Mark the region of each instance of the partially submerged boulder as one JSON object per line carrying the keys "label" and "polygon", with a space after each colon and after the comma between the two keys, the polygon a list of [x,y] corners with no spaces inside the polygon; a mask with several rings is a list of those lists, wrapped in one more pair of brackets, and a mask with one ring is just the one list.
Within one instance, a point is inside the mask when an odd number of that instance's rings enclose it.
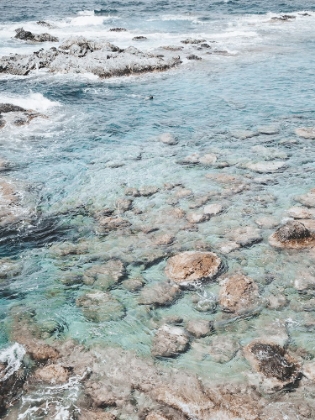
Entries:
{"label": "partially submerged boulder", "polygon": [[159,283],[152,285],[148,285],[143,288],[140,295],[139,302],[141,304],[147,305],[166,306],[170,305],[179,297],[181,293],[180,288],[177,284],[174,284],[170,282],[162,282],[164,283]]}
{"label": "partially submerged boulder", "polygon": [[284,348],[273,342],[255,340],[249,344],[243,349],[244,355],[250,364],[253,370],[259,374],[265,384],[265,389],[270,389],[270,391],[276,391],[281,389],[288,385],[297,381],[300,375],[300,366],[297,360],[295,360],[292,356],[288,354]]}
{"label": "partially submerged boulder", "polygon": [[258,287],[254,280],[241,274],[235,274],[221,281],[221,286],[219,296],[219,302],[223,310],[228,312],[235,313],[245,312],[254,309],[257,305],[259,301],[259,292]]}
{"label": "partially submerged boulder", "polygon": [[165,272],[168,278],[181,286],[185,286],[200,281],[201,282],[212,279],[219,274],[222,266],[222,260],[213,252],[185,251],[172,257],[168,260]]}
{"label": "partially submerged boulder", "polygon": [[184,352],[188,349],[189,343],[189,336],[183,328],[174,326],[164,325],[157,332],[153,340],[151,352],[153,356],[158,357],[175,357]]}
{"label": "partially submerged boulder", "polygon": [[277,248],[302,249],[302,248],[313,247],[315,246],[315,237],[314,233],[309,230],[304,224],[298,221],[288,221],[277,229],[276,232],[269,237],[269,244]]}
{"label": "partially submerged boulder", "polygon": [[116,299],[110,294],[99,291],[93,292],[88,292],[76,300],[77,306],[81,307],[84,315],[88,320],[96,322],[105,322],[118,320],[122,318],[125,314],[125,309],[123,305]]}
{"label": "partially submerged boulder", "polygon": [[24,28],[19,28],[15,30],[16,33],[15,38],[18,39],[27,41],[38,42],[58,42],[59,40],[58,38],[47,33],[39,34],[33,34],[33,33],[29,31],[25,31]]}
{"label": "partially submerged boulder", "polygon": [[308,139],[315,139],[315,127],[300,127],[302,128],[297,128],[295,131],[296,135],[303,138]]}
{"label": "partially submerged boulder", "polygon": [[110,260],[104,264],[96,265],[93,266],[87,270],[85,272],[83,276],[83,282],[88,285],[93,285],[96,289],[106,290],[110,288],[116,284],[124,277],[125,273],[125,269],[123,263],[119,260]]}

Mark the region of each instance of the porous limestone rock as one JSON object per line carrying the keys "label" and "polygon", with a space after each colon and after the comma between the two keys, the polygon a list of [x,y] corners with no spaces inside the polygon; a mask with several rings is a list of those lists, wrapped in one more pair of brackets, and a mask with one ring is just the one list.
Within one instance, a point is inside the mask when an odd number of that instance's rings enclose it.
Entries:
{"label": "porous limestone rock", "polygon": [[175,357],[184,352],[188,349],[189,343],[189,336],[183,328],[173,326],[165,325],[159,328],[153,340],[151,352],[153,356],[158,357]]}
{"label": "porous limestone rock", "polygon": [[198,281],[204,281],[213,279],[220,271],[222,265],[222,261],[215,253],[209,252],[190,251],[186,251],[172,257],[168,260],[165,272],[168,278],[169,278],[178,284],[184,286],[191,284]]}
{"label": "porous limestone rock", "polygon": [[161,282],[163,283],[158,283],[151,285],[146,285],[142,290],[139,299],[140,304],[148,305],[167,306],[172,304],[181,294],[180,287],[176,284],[169,282]]}
{"label": "porous limestone rock", "polygon": [[221,286],[219,294],[219,302],[223,310],[229,312],[236,313],[245,312],[251,310],[257,306],[259,299],[259,292],[257,284],[251,278],[247,277],[242,274],[235,274],[225,278],[221,283],[220,281]]}
{"label": "porous limestone rock", "polygon": [[302,248],[313,247],[315,246],[315,237],[314,233],[309,230],[304,224],[298,221],[288,221],[277,229],[276,232],[269,237],[269,244],[277,248],[302,249]]}
{"label": "porous limestone rock", "polygon": [[77,306],[82,308],[82,311],[84,315],[88,320],[96,322],[101,322],[114,321],[122,318],[125,314],[125,309],[123,305],[116,299],[110,294],[99,291],[92,291],[94,292],[89,292],[78,298],[76,302]]}

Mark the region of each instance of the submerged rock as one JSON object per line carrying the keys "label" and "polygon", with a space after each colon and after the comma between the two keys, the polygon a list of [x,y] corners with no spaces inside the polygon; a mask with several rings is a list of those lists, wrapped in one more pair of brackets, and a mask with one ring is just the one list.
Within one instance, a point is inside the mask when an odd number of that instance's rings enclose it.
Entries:
{"label": "submerged rock", "polygon": [[165,133],[159,136],[159,141],[164,144],[170,145],[174,145],[178,144],[178,140],[170,133]]}
{"label": "submerged rock", "polygon": [[116,420],[117,418],[114,414],[100,410],[90,410],[80,409],[80,413],[78,419],[81,420]]}
{"label": "submerged rock", "polygon": [[176,357],[179,353],[183,353],[188,349],[189,343],[189,338],[186,332],[183,328],[165,325],[164,324],[157,332],[153,340],[153,343],[151,351],[152,355],[156,357]]}
{"label": "submerged rock", "polygon": [[256,228],[249,226],[244,226],[246,227],[241,227],[236,229],[230,233],[228,235],[229,239],[233,241],[242,247],[247,247],[257,243],[261,242],[263,238],[262,238],[260,230]]}
{"label": "submerged rock", "polygon": [[[17,54],[0,58],[0,73],[6,73],[23,76],[27,75],[34,70],[44,68],[52,72],[63,73],[92,73],[102,78],[106,78],[116,76],[123,76],[147,72],[160,71],[164,71],[173,67],[181,63],[180,56],[174,57],[170,54],[166,57],[159,57],[151,53],[144,53],[133,47],[122,50],[116,46],[105,41],[97,42],[91,41],[81,37],[67,39],[59,48],[52,48],[48,50],[42,49],[31,54],[25,55]],[[49,40],[46,36],[45,40]]]}
{"label": "submerged rock", "polygon": [[235,274],[221,281],[221,287],[219,295],[219,302],[223,310],[229,312],[235,313],[246,312],[253,309],[257,306],[259,298],[259,293],[257,284],[252,279],[245,276],[241,274]]}
{"label": "submerged rock", "polygon": [[88,285],[93,285],[93,287],[103,290],[107,290],[119,282],[123,278],[125,274],[125,270],[124,266],[122,262],[118,260],[111,260],[106,263],[99,265],[95,265],[85,271],[83,278],[83,282]]}
{"label": "submerged rock", "polygon": [[282,170],[286,168],[286,163],[282,161],[262,161],[264,162],[251,163],[247,164],[246,167],[251,170],[260,173],[272,173],[277,172]]}
{"label": "submerged rock", "polygon": [[212,280],[219,272],[222,266],[222,261],[217,255],[211,252],[186,251],[172,257],[168,260],[165,272],[168,278],[169,278],[180,285],[185,286],[200,281]]}
{"label": "submerged rock", "polygon": [[294,199],[307,207],[315,207],[315,189],[313,189],[309,192],[303,195],[297,197]]}
{"label": "submerged rock", "polygon": [[16,33],[15,38],[22,40],[36,42],[58,42],[59,40],[58,38],[47,33],[39,34],[34,34],[30,31],[26,31],[22,28],[19,28],[15,30]]}
{"label": "submerged rock", "polygon": [[226,363],[230,361],[236,354],[240,348],[239,343],[234,339],[227,336],[214,336],[211,340],[210,345],[208,349],[211,359],[217,363]]}
{"label": "submerged rock", "polygon": [[89,292],[78,298],[76,302],[77,306],[81,307],[84,315],[88,320],[96,322],[102,322],[113,321],[121,319],[125,314],[125,309],[123,305],[110,294],[98,291],[93,292]]}
{"label": "submerged rock", "polygon": [[296,135],[297,135],[300,137],[307,139],[315,139],[315,127],[303,127],[301,128],[297,128],[295,131]]}
{"label": "submerged rock", "polygon": [[145,286],[142,290],[140,295],[139,302],[140,304],[149,305],[166,306],[171,305],[174,301],[176,299],[180,296],[180,289],[177,284],[173,284],[169,282],[162,282],[164,283],[159,283],[152,285],[154,286],[149,285]]}
{"label": "submerged rock", "polygon": [[300,372],[300,365],[293,357],[286,352],[284,348],[273,342],[255,340],[246,346],[243,350],[245,358],[248,360],[252,367],[262,378],[266,389],[270,389],[270,391],[277,391],[288,385],[294,383],[299,378]]}
{"label": "submerged rock", "polygon": [[204,336],[210,335],[213,330],[213,326],[211,321],[201,319],[197,319],[195,320],[191,320],[187,323],[186,330],[191,334],[197,338],[206,337]]}
{"label": "submerged rock", "polygon": [[288,221],[287,223],[279,227],[274,234],[269,237],[269,244],[277,248],[286,248],[299,249],[304,248],[311,247],[315,246],[315,237],[314,233],[309,230],[304,224],[298,221]]}
{"label": "submerged rock", "polygon": [[214,204],[210,204],[206,206],[205,206],[203,210],[204,214],[211,216],[211,217],[220,214],[223,210],[223,206],[219,203],[212,203]]}

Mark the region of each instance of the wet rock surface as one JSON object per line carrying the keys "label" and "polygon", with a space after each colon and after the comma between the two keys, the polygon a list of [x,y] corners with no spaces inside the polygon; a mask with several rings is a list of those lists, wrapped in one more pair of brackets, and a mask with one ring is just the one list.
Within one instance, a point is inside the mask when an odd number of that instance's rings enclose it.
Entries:
{"label": "wet rock surface", "polygon": [[197,281],[201,281],[210,280],[218,274],[222,265],[220,258],[216,254],[209,252],[199,252],[187,251],[170,258],[168,261],[165,271],[167,276],[172,280],[180,285],[184,286]]}
{"label": "wet rock surface", "polygon": [[26,41],[39,42],[58,42],[59,40],[58,38],[47,33],[39,34],[34,34],[30,31],[26,31],[22,28],[19,28],[15,30],[16,34],[14,38]]}
{"label": "wet rock surface", "polygon": [[288,221],[287,223],[277,229],[275,233],[269,237],[269,243],[273,246],[280,248],[291,248],[296,249],[300,248],[313,247],[315,244],[315,237],[313,233],[301,222],[297,221]]}
{"label": "wet rock surface", "polygon": [[254,280],[245,276],[241,274],[234,274],[220,282],[221,285],[219,298],[219,302],[223,310],[229,312],[236,313],[249,311],[253,309],[258,305],[259,297],[258,287]]}
{"label": "wet rock surface", "polygon": [[[180,58],[172,56],[161,58],[153,54],[144,53],[133,47],[122,50],[114,45],[107,42],[96,42],[81,37],[70,39],[66,41],[58,48],[52,48],[48,50],[41,50],[29,55],[21,55],[17,54],[13,56],[0,58],[0,72],[17,75],[25,76],[34,70],[44,68],[52,72],[66,73],[70,73],[74,71],[77,73],[92,73],[102,78],[134,74],[146,72],[161,71],[169,69],[181,63]],[[46,41],[50,38],[44,34],[41,39]],[[32,40],[37,40],[35,36]]]}
{"label": "wet rock surface", "polygon": [[151,352],[153,356],[157,357],[175,357],[184,352],[188,349],[189,343],[189,338],[187,334],[183,328],[165,325],[160,328],[157,332],[154,338]]}

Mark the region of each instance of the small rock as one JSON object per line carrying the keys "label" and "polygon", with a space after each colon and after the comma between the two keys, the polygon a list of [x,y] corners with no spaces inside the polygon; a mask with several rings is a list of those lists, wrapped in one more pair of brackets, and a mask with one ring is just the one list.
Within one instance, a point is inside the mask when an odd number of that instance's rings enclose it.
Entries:
{"label": "small rock", "polygon": [[242,247],[246,247],[261,242],[263,238],[262,237],[259,229],[254,228],[249,226],[245,227],[243,227],[236,229],[229,234],[229,238],[233,241],[240,245]]}
{"label": "small rock", "polygon": [[89,320],[95,322],[100,322],[115,321],[121,319],[125,314],[125,308],[121,303],[108,293],[106,293],[99,291],[85,293],[82,297],[78,298],[76,302],[77,306],[82,307],[82,311],[85,317]]}
{"label": "small rock", "polygon": [[119,212],[123,212],[127,211],[131,209],[133,204],[133,201],[129,199],[120,199],[116,200],[116,207]]}
{"label": "small rock", "polygon": [[175,193],[175,197],[179,199],[187,197],[192,195],[193,194],[192,190],[185,188],[178,188]]}
{"label": "small rock", "polygon": [[209,220],[209,214],[205,213],[191,213],[187,215],[187,219],[190,223],[194,224],[197,223],[201,223],[206,221]]}
{"label": "small rock", "polygon": [[261,228],[271,229],[274,228],[279,225],[279,222],[274,218],[270,216],[262,216],[255,220],[255,223]]}
{"label": "small rock", "polygon": [[239,343],[235,339],[225,336],[214,336],[212,339],[208,350],[212,360],[218,363],[226,363],[230,361],[236,354],[240,348]]}
{"label": "small rock", "polygon": [[211,293],[207,293],[205,292],[202,294],[196,294],[192,296],[192,301],[194,304],[194,309],[198,311],[203,313],[205,312],[209,313],[213,313],[216,311],[217,305],[217,299],[215,295]]}
{"label": "small rock", "polygon": [[125,274],[125,270],[124,266],[122,262],[118,260],[111,260],[103,264],[99,265],[95,265],[85,271],[83,278],[83,282],[87,285],[91,285],[102,290],[106,290],[110,288],[117,283],[123,278]]}
{"label": "small rock", "polygon": [[144,186],[139,189],[139,191],[140,195],[146,197],[151,196],[158,192],[159,190],[159,188],[152,186]]}
{"label": "small rock", "polygon": [[154,241],[153,239],[154,244],[159,245],[169,245],[173,243],[175,239],[175,237],[169,234],[165,233],[154,237]]}
{"label": "small rock", "polygon": [[190,44],[194,45],[195,44],[199,44],[206,41],[205,39],[198,39],[188,38],[186,39],[181,41],[181,43],[186,44]]}
{"label": "small rock", "polygon": [[313,189],[308,193],[295,198],[295,200],[299,202],[307,207],[315,207],[315,189]]}
{"label": "small rock", "polygon": [[297,128],[295,131],[296,135],[303,138],[308,139],[315,139],[315,127],[304,127],[300,128]]}
{"label": "small rock", "polygon": [[217,156],[213,154],[206,154],[201,157],[200,156],[199,162],[204,165],[213,165],[217,160]]}
{"label": "small rock", "polygon": [[211,252],[203,252],[187,251],[176,255],[168,260],[165,272],[168,278],[179,284],[184,286],[199,281],[211,280],[213,278],[219,273],[222,263],[221,259],[215,254]]}
{"label": "small rock", "polygon": [[137,277],[135,278],[128,279],[122,282],[123,287],[129,291],[131,292],[135,292],[140,290],[143,286],[145,283],[142,277]]}
{"label": "small rock", "polygon": [[110,28],[109,31],[114,32],[124,32],[128,31],[124,28],[118,27],[116,28]]}
{"label": "small rock", "polygon": [[238,243],[230,241],[231,242],[227,242],[220,245],[220,251],[224,254],[228,254],[233,251],[240,248],[241,247]]}
{"label": "small rock", "polygon": [[187,59],[190,60],[195,60],[199,61],[197,60],[202,60],[202,58],[194,54],[191,54],[187,56]]}
{"label": "small rock", "polygon": [[211,217],[219,214],[223,211],[223,207],[221,204],[217,203],[212,203],[214,204],[210,204],[204,207],[203,211],[204,213],[205,214]]}
{"label": "small rock", "polygon": [[280,129],[274,126],[265,126],[263,127],[259,127],[258,129],[259,133],[266,135],[271,135],[278,134]]}
{"label": "small rock", "polygon": [[315,236],[303,223],[296,221],[289,221],[278,228],[274,234],[269,237],[269,244],[277,248],[291,248],[295,249],[311,247],[315,246]]}
{"label": "small rock", "polygon": [[64,383],[68,381],[69,375],[69,370],[62,366],[62,365],[53,364],[51,365],[45,366],[42,368],[37,369],[34,374],[35,378],[38,380],[54,384],[59,383]]}
{"label": "small rock", "polygon": [[257,306],[259,299],[259,293],[257,284],[252,279],[245,276],[241,274],[236,274],[227,278],[220,282],[221,286],[219,294],[219,302],[223,310],[228,312],[237,313],[245,312],[253,309]]}
{"label": "small rock", "polygon": [[159,141],[165,144],[170,145],[174,145],[178,144],[178,140],[170,133],[164,133],[159,137]]}
{"label": "small rock", "polygon": [[109,231],[123,228],[128,227],[131,225],[129,221],[118,216],[117,217],[113,217],[109,216],[111,217],[107,217],[101,218],[99,220],[99,224],[101,228],[105,231]]}
{"label": "small rock", "polygon": [[133,37],[132,40],[139,41],[147,40],[147,37],[143,36],[135,36],[137,37]]}
{"label": "small rock", "polygon": [[189,343],[189,338],[186,332],[183,328],[165,325],[159,328],[154,338],[151,352],[153,356],[158,357],[176,357],[179,353],[183,353],[188,349]]}
{"label": "small rock", "polygon": [[142,290],[140,295],[139,302],[140,304],[149,305],[166,306],[170,305],[179,297],[181,293],[180,288],[177,284],[173,284],[169,282],[162,282],[164,283],[159,283],[152,285],[154,286],[149,285],[145,286]]}
{"label": "small rock", "polygon": [[261,161],[263,162],[251,163],[247,164],[246,167],[251,170],[260,173],[274,173],[279,171],[285,169],[286,165],[286,163],[282,161]]}
{"label": "small rock", "polygon": [[210,334],[213,330],[213,326],[211,322],[207,320],[197,319],[195,320],[191,320],[187,323],[186,330],[191,334],[198,338],[204,337]]}
{"label": "small rock", "polygon": [[304,207],[291,207],[287,212],[289,217],[291,217],[295,219],[311,219],[315,218],[315,209],[311,209]]}
{"label": "small rock", "polygon": [[125,191],[125,195],[128,196],[139,197],[140,195],[139,190],[135,188],[126,188]]}

